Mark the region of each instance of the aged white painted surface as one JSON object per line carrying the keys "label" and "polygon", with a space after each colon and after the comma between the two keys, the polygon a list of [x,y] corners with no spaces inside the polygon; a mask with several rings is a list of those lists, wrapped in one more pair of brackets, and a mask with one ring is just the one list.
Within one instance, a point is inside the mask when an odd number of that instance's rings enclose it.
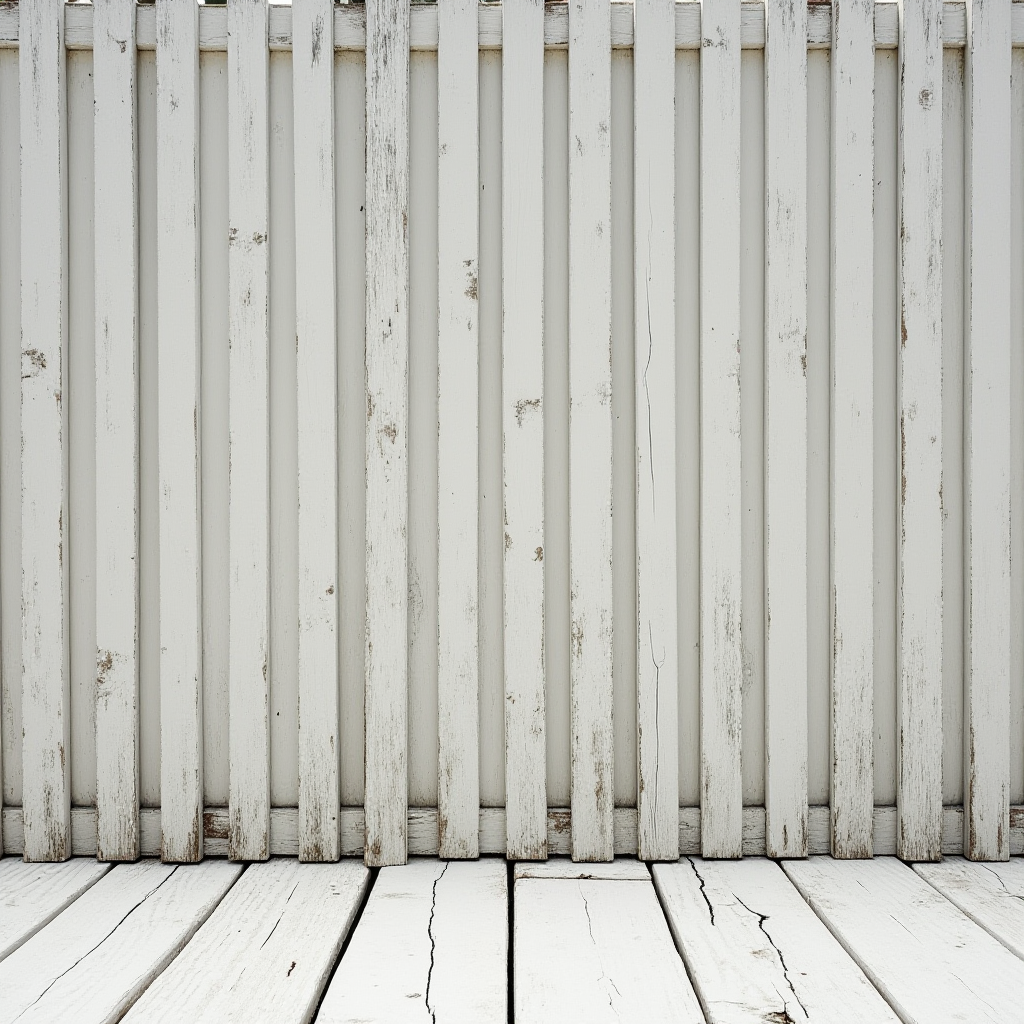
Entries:
{"label": "aged white painted surface", "polygon": [[479,740],[479,250],[479,69],[476,0],[441,0],[438,6],[438,383],[438,777],[439,845],[441,857],[477,857],[480,799]]}
{"label": "aged white painted surface", "polygon": [[543,57],[544,4],[539,0],[511,0],[503,6],[502,123],[502,416],[503,434],[505,754],[507,857],[518,859],[543,859],[547,854],[545,769],[544,546],[544,311],[543,126],[544,122]]}
{"label": "aged white painted surface", "polygon": [[294,91],[296,336],[298,437],[299,626],[298,643],[299,703],[299,859],[314,861],[335,861],[340,854],[340,770],[338,642],[338,488],[337,345],[335,215],[333,5],[327,0],[297,0],[293,7],[293,87]]}

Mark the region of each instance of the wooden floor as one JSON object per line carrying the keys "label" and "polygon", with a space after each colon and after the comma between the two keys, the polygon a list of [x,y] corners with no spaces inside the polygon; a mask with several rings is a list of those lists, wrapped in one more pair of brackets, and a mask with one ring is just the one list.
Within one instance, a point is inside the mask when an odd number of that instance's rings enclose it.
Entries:
{"label": "wooden floor", "polygon": [[316,866],[282,858],[244,868],[219,860],[178,867],[147,860],[113,867],[82,859],[53,866],[0,859],[0,1024],[162,1022],[455,1024],[602,1022],[744,1024],[878,1022],[1024,1024],[1024,860],[980,865],[957,858],[913,868],[891,858],[844,863],[823,857],[780,864],[762,859],[727,862],[688,858],[650,868],[630,859],[604,865],[575,865],[563,860],[511,866],[498,859],[451,863],[425,859],[371,873],[357,860]]}

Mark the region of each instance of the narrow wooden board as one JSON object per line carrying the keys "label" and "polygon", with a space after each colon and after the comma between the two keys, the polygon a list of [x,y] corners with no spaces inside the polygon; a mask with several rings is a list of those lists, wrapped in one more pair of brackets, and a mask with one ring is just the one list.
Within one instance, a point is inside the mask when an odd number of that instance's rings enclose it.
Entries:
{"label": "narrow wooden board", "polygon": [[1004,864],[975,864],[958,857],[948,857],[938,864],[917,864],[915,869],[924,879],[983,928],[1019,957],[1024,960],[1024,861],[1012,860]]}
{"label": "narrow wooden board", "polygon": [[269,764],[269,418],[269,52],[267,46],[267,0],[228,0],[228,207],[229,225],[228,276],[229,384],[229,702],[233,711],[229,720],[229,758],[230,856],[237,860],[263,860],[269,856],[270,775]]}
{"label": "narrow wooden board", "polygon": [[1006,1022],[1020,1018],[1020,994],[1024,987],[1024,964],[910,869],[893,858],[844,862],[822,857],[803,862],[784,862],[784,869],[806,900],[906,1024],[933,1024],[937,1021]]}
{"label": "narrow wooden board", "polygon": [[329,864],[302,864],[288,858],[249,866],[186,948],[151,986],[124,1020],[133,1024],[174,1024],[186,1020],[199,1024],[270,1021],[276,1024],[305,1024],[311,1019],[328,977],[354,919],[370,877],[365,866],[352,860]]}
{"label": "narrow wooden board", "polygon": [[681,863],[654,866],[654,881],[674,937],[696,989],[709,1024],[762,1024],[767,1021],[828,1021],[837,1024],[859,1024],[864,1021],[897,1023],[897,1017],[774,862],[758,858],[731,863],[689,858]]}
{"label": "narrow wooden board", "polygon": [[367,32],[366,65],[366,570],[365,753],[366,864],[378,866],[404,863],[407,857],[408,575],[408,401],[409,325],[409,0],[370,0],[366,5]]}
{"label": "narrow wooden board", "polygon": [[24,863],[21,859],[3,858],[0,864],[0,961],[7,957],[100,879],[108,871],[108,866],[83,858],[77,858],[58,865]]}
{"label": "narrow wooden board", "polygon": [[1011,4],[1006,0],[968,0],[965,63],[965,255],[967,283],[964,345],[965,605],[964,811],[964,854],[974,860],[1005,860],[1009,858],[1011,613],[1010,542],[1011,409]]}
{"label": "narrow wooden board", "polygon": [[650,872],[645,864],[638,860],[631,859],[621,859],[598,864],[583,864],[559,857],[543,862],[522,862],[515,864],[514,877],[516,881],[523,879],[582,879],[650,882]]}
{"label": "narrow wooden board", "polygon": [[97,855],[102,860],[135,860],[139,853],[139,820],[138,609],[139,605],[138,438],[138,253],[136,163],[136,8],[134,0],[108,0],[97,4],[94,14],[93,83],[94,96],[95,210],[96,521],[96,653]]}
{"label": "narrow wooden board", "polygon": [[488,1024],[507,1021],[508,892],[505,860],[487,859],[472,863],[417,860],[398,868],[385,868],[379,873],[358,926],[326,994],[317,1019],[318,1024],[401,1024],[428,1020]]}
{"label": "narrow wooden board", "polygon": [[70,770],[69,559],[66,555],[69,522],[66,369],[68,332],[66,63],[63,0],[26,0],[20,8],[19,84],[21,156],[21,328],[22,362],[21,396],[22,534],[22,661],[23,809],[27,861],[61,861],[70,857]]}
{"label": "narrow wooden board", "polygon": [[700,185],[700,331],[701,413],[700,604],[701,742],[700,785],[702,814],[701,849],[706,857],[740,857],[742,847],[742,794],[741,763],[742,685],[741,601],[742,589],[740,419],[740,210],[736,198],[740,192],[740,0],[704,0],[702,5]]}
{"label": "narrow wooden board", "polygon": [[478,270],[479,250],[479,102],[478,5],[475,0],[443,0],[438,6],[438,641],[438,792],[440,856],[445,857],[477,857],[480,796],[479,762],[479,332]]}
{"label": "narrow wooden board", "polygon": [[118,1020],[191,938],[242,872],[239,866],[211,860],[201,865],[173,866],[150,860],[116,867],[0,966],[0,989],[4,992],[0,1021],[4,1024],[73,1020],[87,1024],[109,1024]]}
{"label": "narrow wooden board", "polygon": [[638,612],[637,701],[638,843],[643,860],[675,860],[678,856],[679,816],[678,692],[679,686],[676,463],[675,158],[675,54],[673,26],[676,8],[673,0],[640,0],[635,7],[634,86],[634,241],[636,440],[636,523]]}
{"label": "narrow wooden board", "polygon": [[199,420],[201,362],[199,234],[199,27],[197,6],[189,0],[156,0],[157,36],[156,64],[157,182],[157,333],[160,591],[161,855],[166,861],[193,862],[203,858],[203,746],[201,498],[201,462]]}
{"label": "narrow wooden board", "polygon": [[833,0],[835,29],[831,61],[832,89],[832,276],[831,459],[832,679],[831,691],[832,767],[830,788],[832,853],[839,858],[872,856],[873,769],[874,607],[874,445],[873,290],[863,285],[874,276],[874,7],[849,0]]}
{"label": "narrow wooden board", "polygon": [[898,578],[897,761],[898,853],[904,860],[936,860],[940,857],[942,796],[942,361],[941,357],[942,267],[942,73],[941,2],[937,0],[900,0],[900,189],[900,343],[898,368],[901,442],[900,543]]}
{"label": "narrow wooden board", "polygon": [[333,6],[332,0],[297,0],[293,5],[293,53],[297,403],[298,417],[298,507],[299,609],[298,652],[299,718],[299,857],[305,861],[334,861],[340,856],[339,580],[338,541],[338,400],[335,220]]}
{"label": "narrow wooden board", "polygon": [[544,3],[540,0],[508,0],[503,4],[502,103],[502,419],[503,429],[505,757],[507,856],[511,859],[542,859],[547,856],[544,610],[544,308],[543,137]]}
{"label": "narrow wooden board", "polygon": [[704,1023],[700,1007],[674,946],[652,884],[630,880],[526,879],[515,881],[514,952],[515,1002],[514,1017],[518,1024],[546,1024],[551,1021],[617,1022],[621,1020]]}

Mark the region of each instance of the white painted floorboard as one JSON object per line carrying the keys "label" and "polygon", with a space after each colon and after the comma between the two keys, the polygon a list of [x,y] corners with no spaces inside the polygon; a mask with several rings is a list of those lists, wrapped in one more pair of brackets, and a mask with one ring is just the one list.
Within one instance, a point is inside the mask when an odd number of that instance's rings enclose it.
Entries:
{"label": "white painted floorboard", "polygon": [[740,861],[710,861],[689,857],[678,863],[654,866],[654,882],[669,921],[669,925],[697,991],[708,1024],[760,1024],[767,1021],[813,1021],[827,1024],[897,1023],[898,1018],[773,861],[759,858]]}
{"label": "white painted floorboard", "polygon": [[497,858],[473,862],[414,860],[407,865],[381,869],[352,940],[324,998],[316,1024],[398,1024],[443,1021],[447,1024],[487,1024],[507,1021],[508,894],[506,861]]}
{"label": "white painted floorboard", "polygon": [[1019,957],[1024,960],[1024,860],[1017,859],[1004,863],[973,863],[959,857],[950,857],[937,864],[917,864],[915,869],[923,878],[983,928]]}
{"label": "white painted floorboard", "polygon": [[786,862],[783,868],[810,904],[906,1024],[952,1024],[958,1022],[1003,1024],[1024,1019],[1020,997],[1024,987],[1024,963],[929,885],[909,867],[892,858],[842,862],[822,857],[803,862]]}
{"label": "white painted floorboard", "polygon": [[12,857],[0,860],[0,962],[17,949],[105,874],[110,866],[91,859],[78,858],[62,863],[27,863]]}
{"label": "white painted floorboard", "polygon": [[704,1022],[700,1008],[673,942],[653,887],[648,880],[544,878],[522,878],[515,881],[514,950],[515,984],[515,1019],[518,1024],[633,1022],[646,1024]]}
{"label": "white painted floorboard", "polygon": [[60,1021],[74,1021],[78,1024],[114,1024],[196,932],[240,874],[241,867],[210,859],[199,865],[176,866],[149,859],[116,867],[0,965],[0,1024],[48,1024]]}

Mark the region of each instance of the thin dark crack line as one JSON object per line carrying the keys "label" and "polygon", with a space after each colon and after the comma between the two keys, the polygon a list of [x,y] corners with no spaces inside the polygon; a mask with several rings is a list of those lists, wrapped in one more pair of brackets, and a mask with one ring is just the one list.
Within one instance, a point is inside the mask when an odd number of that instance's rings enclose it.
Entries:
{"label": "thin dark crack line", "polygon": [[660,734],[660,670],[666,659],[664,651],[661,663],[657,661],[654,651],[653,628],[653,623],[650,618],[648,622],[652,661],[655,669],[655,737],[656,749],[655,766],[654,809],[654,821],[658,821],[659,772],[661,759]]}
{"label": "thin dark crack line", "polygon": [[[583,902],[588,924],[588,930],[592,942],[598,954],[598,961],[601,971],[601,979],[606,980],[621,1000],[621,993],[617,987],[613,979],[604,972],[603,964],[601,962],[600,951],[593,933],[592,924],[592,919],[589,910],[589,905],[582,889],[582,885],[578,882],[578,888]],[[613,1003],[610,992],[608,998],[609,1006],[613,1013],[618,1017],[618,1013]]]}
{"label": "thin dark crack line", "polygon": [[110,938],[132,913],[162,887],[177,871],[176,865],[160,883],[150,890],[124,914],[122,918],[97,943],[81,956],[76,959],[74,963],[49,983],[39,995],[12,1020],[12,1024],[23,1016],[43,999],[54,986]]}
{"label": "thin dark crack line", "polygon": [[[733,892],[734,897],[741,906],[751,914],[757,917],[759,928],[768,940],[778,957],[783,973],[784,978],[794,997],[804,1014],[805,1018],[810,1019],[810,1015],[797,993],[789,974],[788,968],[781,950],[772,938],[765,926],[765,921],[768,920],[768,915],[761,914],[753,910],[748,906]],[[783,997],[784,1008],[787,1014],[786,1000]]]}
{"label": "thin dark crack line", "polygon": [[701,894],[708,908],[711,926],[715,926],[715,919],[714,910],[711,902],[707,895],[705,885],[705,881],[700,874],[692,858],[686,857],[690,864],[699,883]]}
{"label": "thin dark crack line", "polygon": [[1016,893],[1010,891],[1002,877],[993,869],[986,864],[979,862],[982,867],[996,878],[1004,892],[1011,898],[1024,901],[1024,895]]}
{"label": "thin dark crack line", "polygon": [[263,949],[270,940],[283,917],[287,906],[295,892],[299,883],[297,880],[288,895],[282,908],[277,920],[269,933],[259,948]]}
{"label": "thin dark crack line", "polygon": [[431,910],[428,925],[428,936],[430,943],[430,961],[424,995],[425,1005],[433,1023],[436,1024],[436,1011],[431,1007],[430,998],[432,979],[435,963],[436,941],[433,932],[433,927],[436,905],[437,887],[452,862],[448,861],[433,883]]}

